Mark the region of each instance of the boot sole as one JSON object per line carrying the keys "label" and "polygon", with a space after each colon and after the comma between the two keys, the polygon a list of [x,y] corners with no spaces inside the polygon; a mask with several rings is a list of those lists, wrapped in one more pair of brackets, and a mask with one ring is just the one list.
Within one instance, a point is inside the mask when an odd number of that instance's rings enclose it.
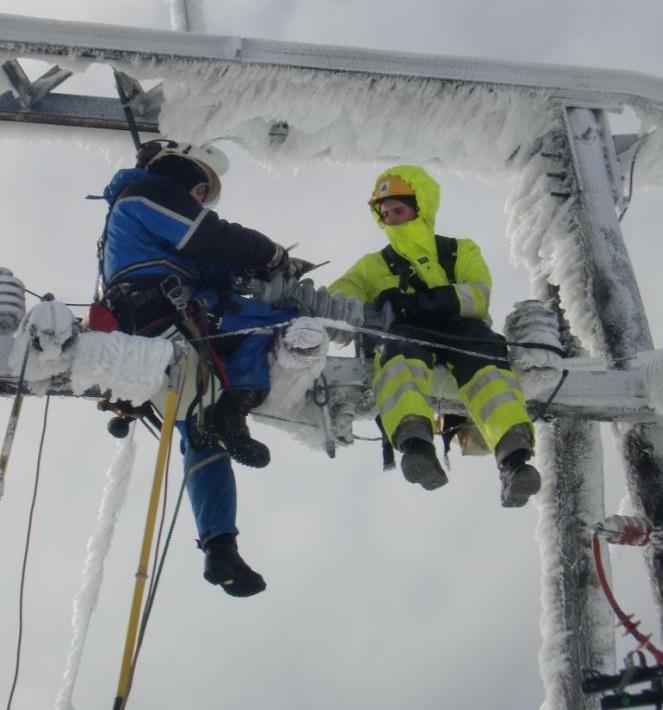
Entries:
{"label": "boot sole", "polygon": [[263,458],[258,458],[235,453],[231,451],[227,451],[234,461],[245,466],[253,468],[264,468],[268,466],[271,461],[271,457]]}
{"label": "boot sole", "polygon": [[222,440],[222,444],[232,459],[237,462],[248,467],[257,468],[263,468],[268,466],[271,461],[271,455],[269,449],[262,444],[263,450],[259,452],[253,452],[243,451],[237,447],[228,444]]}
{"label": "boot sole", "polygon": [[541,477],[537,470],[531,466],[527,466],[527,469],[517,476],[513,477],[508,486],[504,487],[501,494],[502,507],[522,507],[527,504],[529,498],[539,492],[541,485]]}
{"label": "boot sole", "polygon": [[410,483],[417,483],[427,490],[434,490],[443,486],[448,483],[448,479],[442,467],[427,456],[423,454],[413,452],[411,453],[404,453],[401,460],[401,468],[404,476]]}
{"label": "boot sole", "polygon": [[251,573],[251,575],[244,575],[245,579],[239,581],[239,585],[236,580],[232,575],[223,573],[219,570],[209,570],[204,573],[205,580],[211,584],[221,586],[224,591],[231,596],[242,597],[248,597],[260,593],[266,589],[266,584],[262,576],[257,573]]}

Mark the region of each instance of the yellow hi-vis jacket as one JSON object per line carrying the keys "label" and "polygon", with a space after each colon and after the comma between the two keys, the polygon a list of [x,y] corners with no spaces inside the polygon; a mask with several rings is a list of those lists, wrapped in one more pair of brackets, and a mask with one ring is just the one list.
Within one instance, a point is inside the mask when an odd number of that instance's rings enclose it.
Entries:
{"label": "yellow hi-vis jacket", "polygon": [[[398,226],[388,226],[383,223],[376,207],[371,210],[379,226],[385,231],[394,251],[410,263],[421,280],[430,288],[447,286],[454,289],[459,305],[458,315],[490,321],[488,311],[492,281],[488,267],[483,258],[479,247],[472,239],[458,239],[455,269],[455,283],[451,285],[444,269],[438,261],[434,229],[436,212],[439,206],[440,186],[423,169],[416,166],[397,166],[382,173],[378,179],[378,183],[389,175],[396,175],[411,186],[416,196],[419,214],[415,220]],[[380,251],[366,254],[328,288],[332,293],[339,292],[346,296],[354,296],[363,301],[373,301],[385,290],[399,286],[399,276],[391,272]],[[410,286],[407,292],[414,292],[414,288]]]}

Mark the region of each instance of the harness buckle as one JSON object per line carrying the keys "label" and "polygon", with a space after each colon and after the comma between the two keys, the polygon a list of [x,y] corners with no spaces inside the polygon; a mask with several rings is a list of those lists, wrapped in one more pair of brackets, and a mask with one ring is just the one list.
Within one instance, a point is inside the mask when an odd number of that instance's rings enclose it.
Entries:
{"label": "harness buckle", "polygon": [[177,311],[181,311],[185,310],[189,302],[190,292],[189,288],[184,286],[177,275],[172,274],[160,282],[160,288],[163,294],[171,303]]}

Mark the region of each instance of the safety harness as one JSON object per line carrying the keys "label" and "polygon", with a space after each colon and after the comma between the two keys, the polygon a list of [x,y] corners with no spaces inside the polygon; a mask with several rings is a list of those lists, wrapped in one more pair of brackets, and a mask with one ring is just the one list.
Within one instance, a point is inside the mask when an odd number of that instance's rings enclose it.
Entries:
{"label": "safety harness", "polygon": [[[99,275],[96,297],[89,314],[89,326],[94,330],[121,330],[146,337],[153,337],[161,334],[173,327],[183,334],[198,352],[199,362],[196,380],[196,395],[186,413],[185,422],[193,447],[197,449],[206,445],[209,435],[205,426],[205,413],[201,402],[209,385],[213,386],[215,374],[223,389],[228,383],[223,361],[208,338],[209,334],[208,314],[205,305],[193,296],[193,286],[182,282],[178,275],[172,274],[162,277],[105,283],[103,265],[108,219],[115,203],[109,207],[105,227],[97,245],[97,256],[99,264]],[[109,424],[109,431],[115,436],[123,437],[128,431],[127,420],[138,418],[144,420],[144,412],[138,408],[133,411],[124,410]],[[103,401],[100,408],[107,407],[111,404]]]}
{"label": "safety harness", "polygon": [[[394,250],[392,246],[388,245],[381,250],[381,254],[392,274],[399,276],[399,290],[404,292],[411,286],[418,292],[425,292],[430,290],[423,280],[418,276],[412,264]],[[450,285],[456,282],[455,273],[458,246],[457,239],[435,234],[438,262],[444,270]]]}
{"label": "safety harness", "polygon": [[[391,273],[399,276],[399,290],[405,292],[411,286],[417,293],[423,293],[430,290],[427,284],[419,277],[411,263],[402,256],[397,253],[390,244],[381,250],[381,254]],[[443,269],[450,284],[456,283],[455,269],[457,258],[458,244],[457,239],[436,234],[435,239],[437,250],[438,262]],[[451,440],[461,427],[467,423],[467,417],[459,415],[445,415],[441,434],[444,444],[445,455],[448,454]],[[379,415],[375,419],[381,434],[382,442],[383,470],[389,470],[395,466],[394,451],[393,446],[388,439]]]}

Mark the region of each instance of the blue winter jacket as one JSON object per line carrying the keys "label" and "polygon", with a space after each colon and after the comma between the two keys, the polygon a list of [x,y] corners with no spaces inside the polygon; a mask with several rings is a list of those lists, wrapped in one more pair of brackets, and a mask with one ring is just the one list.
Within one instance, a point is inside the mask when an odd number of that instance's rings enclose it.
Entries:
{"label": "blue winter jacket", "polygon": [[243,271],[249,269],[259,270],[265,267],[275,253],[275,244],[267,237],[259,232],[219,218],[217,213],[198,204],[184,188],[168,177],[153,175],[144,169],[135,168],[119,170],[104,191],[104,196],[112,208],[107,222],[103,264],[103,274],[106,288],[121,281],[177,274],[187,284],[196,287],[209,285],[210,278],[217,278],[220,270]]}

